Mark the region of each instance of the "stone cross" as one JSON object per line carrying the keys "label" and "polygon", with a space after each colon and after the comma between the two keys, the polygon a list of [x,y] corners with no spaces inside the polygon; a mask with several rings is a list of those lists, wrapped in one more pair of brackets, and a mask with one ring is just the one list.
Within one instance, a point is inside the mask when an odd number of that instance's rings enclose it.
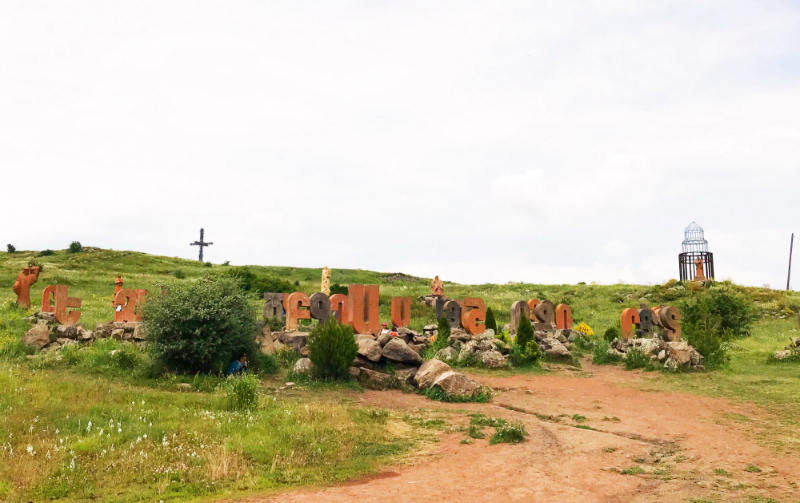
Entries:
{"label": "stone cross", "polygon": [[213,242],[207,242],[209,243],[204,242],[204,230],[202,227],[200,230],[200,240],[189,244],[195,246],[199,246],[199,261],[203,263],[203,248],[208,246],[213,245]]}

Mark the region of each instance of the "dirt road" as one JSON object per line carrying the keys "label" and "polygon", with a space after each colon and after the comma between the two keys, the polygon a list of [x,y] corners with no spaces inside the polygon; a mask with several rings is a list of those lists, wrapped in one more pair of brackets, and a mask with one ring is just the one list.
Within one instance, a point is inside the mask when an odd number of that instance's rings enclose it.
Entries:
{"label": "dirt road", "polygon": [[[262,498],[247,498],[247,502],[307,502],[320,503],[346,501],[371,502],[684,502],[696,497],[711,501],[754,501],[750,497],[771,498],[782,502],[800,500],[796,481],[800,482],[800,458],[794,454],[777,454],[755,442],[766,420],[774,420],[756,406],[675,393],[640,391],[616,384],[641,377],[614,367],[594,367],[587,362],[583,368],[591,377],[550,376],[476,377],[498,391],[491,404],[436,404],[419,395],[396,392],[367,391],[362,397],[365,404],[406,411],[438,407],[482,412],[488,416],[523,420],[530,435],[523,444],[490,446],[487,440],[476,440],[470,445],[460,444],[465,434],[444,434],[431,453],[413,459],[408,465],[390,467],[376,477],[320,490],[303,490]],[[579,424],[596,430],[576,428]]]}

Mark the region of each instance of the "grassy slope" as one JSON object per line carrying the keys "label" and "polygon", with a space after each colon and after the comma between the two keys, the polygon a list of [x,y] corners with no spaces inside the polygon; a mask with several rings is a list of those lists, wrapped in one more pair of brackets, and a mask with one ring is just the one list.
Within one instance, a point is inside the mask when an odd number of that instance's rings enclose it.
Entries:
{"label": "grassy slope", "polygon": [[[261,409],[252,416],[225,412],[214,379],[182,378],[153,381],[109,358],[109,349],[121,347],[114,341],[106,341],[70,367],[70,352],[61,361],[43,360],[35,364],[22,359],[0,363],[0,440],[7,442],[0,450],[0,496],[10,500],[58,498],[64,500],[96,499],[122,501],[173,499],[338,480],[361,473],[408,449],[413,442],[403,421],[377,410],[363,414],[339,399],[340,395],[313,390],[272,400],[272,395],[263,397]],[[126,287],[158,290],[158,284],[192,280],[206,274],[225,274],[230,268],[217,265],[207,268],[194,261],[129,252],[89,249],[73,256],[61,250],[51,257],[34,257],[34,252],[0,253],[0,349],[20,337],[29,326],[20,319],[28,313],[15,307],[11,285],[22,267],[34,259],[46,266],[31,294],[36,309],[43,288],[51,284],[68,284],[71,296],[83,298],[82,321],[88,327],[111,320],[111,298],[116,274],[123,274]],[[800,370],[796,364],[763,365],[769,352],[782,347],[798,328],[790,310],[800,305],[799,295],[754,288],[742,289],[769,314],[756,326],[752,337],[740,341],[729,368],[713,373],[656,377],[643,385],[653,389],[669,389],[755,401],[774,410],[788,427],[800,401]],[[575,322],[586,322],[598,333],[617,323],[621,309],[643,302],[669,304],[692,292],[634,285],[536,285],[515,283],[504,285],[445,285],[449,297],[481,296],[502,323],[508,321],[511,302],[535,297],[570,304]],[[381,287],[381,318],[388,321],[390,296],[416,296],[428,293],[430,280],[358,270],[333,270],[332,283],[378,283]],[[309,294],[318,290],[320,269],[253,266],[252,270],[290,281]],[[412,327],[434,322],[433,310],[414,305]],[[183,394],[174,392],[178,379],[210,392]],[[100,438],[98,429],[114,419],[114,430]],[[171,274],[179,268],[187,277],[179,281]],[[29,443],[36,455],[25,453]],[[168,446],[161,445],[166,434]]]}

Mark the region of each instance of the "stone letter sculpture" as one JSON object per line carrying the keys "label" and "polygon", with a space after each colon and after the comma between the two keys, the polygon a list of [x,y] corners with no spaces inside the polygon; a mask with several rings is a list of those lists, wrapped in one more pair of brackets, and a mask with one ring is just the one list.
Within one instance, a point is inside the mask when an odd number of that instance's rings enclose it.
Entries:
{"label": "stone letter sculpture", "polygon": [[284,293],[264,293],[265,305],[264,303],[263,314],[264,318],[269,319],[282,319],[284,316],[284,307],[283,305]]}
{"label": "stone letter sculpture", "polygon": [[447,320],[451,328],[461,328],[460,323],[460,319],[461,307],[457,301],[453,300],[449,300],[444,304],[443,309],[443,315]]}
{"label": "stone letter sculpture", "polygon": [[18,276],[12,288],[13,292],[17,295],[17,304],[22,307],[30,308],[30,286],[38,280],[39,273],[40,269],[39,266],[31,266],[23,268],[23,271]]}
{"label": "stone letter sculpture", "polygon": [[437,275],[431,282],[431,296],[444,296],[443,285],[443,281],[441,281]]}
{"label": "stone letter sculpture", "polygon": [[123,284],[124,282],[121,275],[118,275],[116,279],[115,280],[115,287],[114,294],[112,297],[112,306],[116,308],[117,304],[116,303],[116,296],[123,288]]}
{"label": "stone letter sculpture", "polygon": [[412,301],[411,297],[400,297],[394,296],[391,301],[391,315],[390,317],[392,324],[398,327],[406,327],[410,324],[411,313],[410,313]]}
{"label": "stone letter sculpture", "polygon": [[633,336],[633,324],[640,324],[640,318],[639,311],[634,308],[625,308],[621,314],[621,335],[623,340],[630,340]]}
{"label": "stone letter sculpture", "polygon": [[321,288],[320,292],[330,297],[330,290],[331,270],[326,266],[322,269]]}
{"label": "stone letter sculpture", "polygon": [[348,308],[354,330],[359,334],[369,334],[377,336],[380,332],[379,309],[379,287],[375,285],[350,284],[348,288],[349,293],[348,298]]}
{"label": "stone letter sculpture", "polygon": [[137,323],[141,321],[141,316],[136,312],[136,308],[143,300],[148,291],[143,289],[132,290],[122,288],[114,295],[114,306],[123,306],[122,310],[114,312],[114,322],[133,322]]}
{"label": "stone letter sculpture", "polygon": [[340,292],[330,297],[330,308],[336,319],[341,324],[352,324],[348,307],[348,297]]}
{"label": "stone letter sculpture", "polygon": [[299,325],[299,320],[304,319],[310,319],[310,310],[301,308],[310,308],[310,299],[304,292],[295,292],[284,298],[284,306],[286,313],[286,330],[296,330]]}
{"label": "stone letter sculpture", "polygon": [[639,324],[637,326],[637,336],[642,337],[652,333],[654,316],[653,311],[649,308],[647,304],[641,303],[638,311],[640,320]]}
{"label": "stone letter sculpture", "polygon": [[553,327],[552,325],[554,313],[554,306],[552,302],[548,300],[543,300],[534,309],[535,318],[539,321],[534,325],[535,331],[553,332]]}
{"label": "stone letter sculpture", "polygon": [[[43,290],[42,295],[42,299],[41,312],[53,312],[57,322],[64,325],[75,325],[79,320],[81,315],[80,311],[74,310],[68,313],[66,308],[80,308],[82,304],[82,300],[78,298],[72,298],[68,297],[68,286],[64,285],[50,285]],[[54,299],[54,306],[50,305],[51,294]]]}
{"label": "stone letter sculpture", "polygon": [[310,314],[312,319],[316,319],[321,323],[327,323],[329,320],[331,312],[331,303],[328,295],[322,292],[318,292],[311,295],[310,300]]}
{"label": "stone letter sculpture", "polygon": [[485,322],[486,313],[485,304],[483,300],[479,298],[472,298],[468,297],[464,299],[463,304],[464,308],[461,313],[461,324],[465,331],[470,334],[479,334],[484,332],[485,328],[484,322]]}
{"label": "stone letter sculpture", "polygon": [[561,330],[566,329],[570,329],[573,322],[571,314],[571,308],[567,305],[562,303],[555,307],[556,328]]}
{"label": "stone letter sculpture", "polygon": [[537,299],[529,299],[527,302],[528,308],[529,306],[529,311],[528,316],[532,323],[538,322],[535,316],[535,310],[536,306],[540,304],[540,301]]}
{"label": "stone letter sculpture", "polygon": [[516,334],[518,329],[520,320],[524,316],[530,318],[530,310],[529,304],[523,301],[515,301],[511,307],[510,315],[509,334]]}
{"label": "stone letter sculpture", "polygon": [[660,309],[659,318],[663,326],[662,333],[663,339],[670,342],[677,342],[681,340],[681,327],[678,322],[681,318],[679,311],[675,306],[665,306]]}
{"label": "stone letter sculpture", "polygon": [[705,281],[706,278],[705,278],[703,270],[703,261],[699,256],[694,262],[694,263],[696,267],[696,274],[693,280],[694,281]]}

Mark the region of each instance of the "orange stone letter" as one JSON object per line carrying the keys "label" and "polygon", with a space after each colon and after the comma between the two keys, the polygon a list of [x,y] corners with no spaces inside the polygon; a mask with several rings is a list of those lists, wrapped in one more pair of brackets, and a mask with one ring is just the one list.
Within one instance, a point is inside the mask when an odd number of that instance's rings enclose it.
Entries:
{"label": "orange stone letter", "polygon": [[336,319],[341,324],[352,324],[350,317],[348,306],[348,297],[340,293],[330,296],[330,308]]}
{"label": "orange stone letter", "polygon": [[556,315],[556,329],[570,329],[572,325],[571,309],[568,305],[564,304],[559,304],[556,308],[555,317]]}
{"label": "orange stone letter", "polygon": [[370,285],[350,284],[348,288],[349,293],[348,298],[348,308],[354,330],[359,334],[371,334],[377,336],[380,332],[379,309],[379,287],[376,285]]}
{"label": "orange stone letter", "polygon": [[304,319],[310,319],[310,310],[300,308],[310,308],[310,299],[304,292],[295,292],[284,298],[284,305],[286,313],[286,330],[296,330],[299,325],[299,320]]}
{"label": "orange stone letter", "polygon": [[[484,300],[477,298],[470,298],[468,297],[463,299],[463,308],[461,312],[461,324],[465,331],[470,334],[476,334],[483,333],[485,329],[485,325],[484,325],[486,313]],[[478,322],[482,323],[479,326]]]}
{"label": "orange stone letter", "polygon": [[529,308],[528,318],[533,322],[536,322],[537,320],[535,316],[535,310],[536,306],[540,304],[540,301],[537,299],[530,299],[526,302]]}
{"label": "orange stone letter", "polygon": [[640,318],[638,310],[634,308],[627,308],[622,311],[621,318],[621,335],[623,340],[628,340],[632,338],[633,334],[633,324],[640,324]]}
{"label": "orange stone letter", "polygon": [[38,280],[39,273],[40,269],[39,266],[31,266],[23,268],[23,271],[18,276],[12,288],[13,292],[17,295],[17,304],[22,307],[30,308],[30,286]]}
{"label": "orange stone letter", "polygon": [[[50,285],[43,290],[41,312],[53,312],[56,320],[61,324],[66,325],[73,325],[77,323],[81,315],[80,311],[72,311],[67,313],[67,308],[80,308],[82,304],[82,300],[78,298],[72,298],[68,297],[68,286],[64,285]],[[51,293],[54,298],[54,306],[50,307],[50,297]]]}
{"label": "orange stone letter", "polygon": [[114,298],[114,306],[123,306],[122,310],[114,312],[114,322],[141,322],[141,317],[135,310],[138,305],[144,300],[147,290],[139,289],[135,291],[123,288],[118,291]]}
{"label": "orange stone letter", "polygon": [[410,322],[410,314],[412,299],[409,297],[400,297],[394,296],[391,301],[391,315],[390,317],[392,324],[398,327],[407,327]]}

